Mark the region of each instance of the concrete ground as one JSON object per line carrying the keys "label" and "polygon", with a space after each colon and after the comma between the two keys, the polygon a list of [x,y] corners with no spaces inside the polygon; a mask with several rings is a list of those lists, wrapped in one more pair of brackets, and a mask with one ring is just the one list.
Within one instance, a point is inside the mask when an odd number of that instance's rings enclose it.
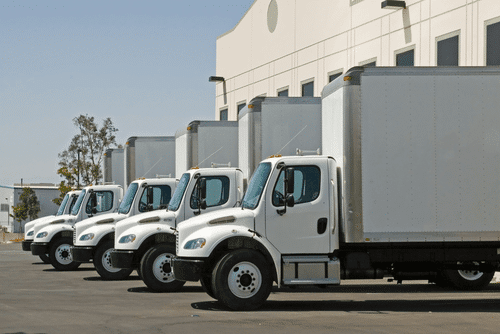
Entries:
{"label": "concrete ground", "polygon": [[486,290],[478,292],[460,292],[442,289],[422,281],[406,282],[401,285],[384,281],[347,281],[341,286],[326,291],[318,288],[298,289],[274,289],[268,300],[261,309],[251,312],[234,312],[228,310],[204,293],[198,283],[188,283],[179,293],[156,293],[149,290],[134,272],[128,280],[113,282],[101,280],[90,263],[73,272],[58,272],[27,252],[22,252],[20,244],[0,244],[0,333],[220,333],[295,333],[299,332],[318,333],[472,333],[500,333],[500,284],[490,284]]}

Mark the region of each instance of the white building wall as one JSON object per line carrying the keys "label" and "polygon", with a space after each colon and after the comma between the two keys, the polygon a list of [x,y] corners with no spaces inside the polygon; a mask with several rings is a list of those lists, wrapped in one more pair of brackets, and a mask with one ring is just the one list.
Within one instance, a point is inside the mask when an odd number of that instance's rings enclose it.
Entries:
{"label": "white building wall", "polygon": [[[19,197],[22,193],[22,187],[18,186],[0,186],[0,204],[8,204],[8,212],[0,209],[0,226],[6,227],[7,232],[13,232],[17,233],[24,232],[23,226],[30,220],[22,221],[21,223],[15,222],[13,218],[8,216],[8,213],[13,214],[12,206],[16,206],[20,202]],[[40,211],[38,215],[39,218],[55,214],[59,207],[51,201],[59,196],[59,191],[57,187],[43,186],[30,186],[34,191],[40,203]]]}
{"label": "white building wall", "polygon": [[257,96],[277,96],[277,91],[288,87],[290,96],[301,96],[301,84],[314,79],[314,96],[320,96],[321,90],[327,83],[330,74],[346,71],[352,67],[376,60],[377,66],[395,66],[397,53],[411,49],[415,50],[414,66],[435,66],[437,62],[436,48],[438,39],[459,34],[459,66],[482,66],[486,64],[485,46],[486,25],[500,21],[500,0],[406,0],[406,9],[381,9],[381,0],[275,0],[278,7],[277,25],[272,33],[268,28],[268,9],[272,0],[256,0],[234,29],[217,38],[216,75],[224,77],[226,82],[216,84],[216,103],[215,118],[219,119],[219,110],[229,108],[228,120],[237,120],[237,104],[248,101]]}

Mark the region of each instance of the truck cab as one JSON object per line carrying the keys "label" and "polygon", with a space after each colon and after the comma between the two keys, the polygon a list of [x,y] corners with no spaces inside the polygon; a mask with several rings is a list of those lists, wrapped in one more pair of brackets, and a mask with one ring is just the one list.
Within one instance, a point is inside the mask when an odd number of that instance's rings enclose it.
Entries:
{"label": "truck cab", "polygon": [[70,213],[65,215],[61,215],[43,223],[43,227],[39,224],[35,225],[34,232],[35,237],[34,241],[31,245],[31,250],[33,255],[49,254],[49,258],[51,263],[56,270],[74,270],[81,264],[72,260],[70,248],[73,243],[73,237],[74,225],[78,222],[82,220],[112,212],[116,210],[123,196],[123,187],[114,185],[97,185],[95,186],[89,186],[82,189]]}
{"label": "truck cab", "polygon": [[337,201],[337,186],[336,163],[333,158],[322,156],[305,157],[274,157],[264,160],[255,171],[240,208],[221,210],[185,221],[177,227],[177,257],[174,261],[174,276],[180,280],[193,281],[199,280],[207,293],[232,308],[242,310],[256,308],[268,298],[274,280],[278,285],[317,284],[340,284],[340,263],[333,255],[338,246],[338,218],[335,208]]}
{"label": "truck cab", "polygon": [[[22,243],[22,250],[31,252],[31,244],[33,243],[35,230],[35,225],[44,226],[48,225],[43,223],[52,221],[54,217],[56,217],[69,214],[71,211],[81,191],[70,191],[65,195],[57,212],[56,215],[52,215],[43,217],[32,221],[25,224],[25,239]],[[38,256],[44,263],[49,264],[50,262],[47,254],[42,254]]]}
{"label": "truck cab", "polygon": [[209,212],[235,206],[240,202],[243,196],[244,178],[241,170],[234,168],[194,168],[183,174],[168,206],[168,210],[161,210],[141,214],[122,220],[116,224],[114,249],[111,253],[111,263],[115,268],[137,269],[140,276],[149,288],[158,291],[174,291],[180,289],[184,283],[176,280],[172,274],[171,262],[175,254],[175,240],[174,231],[181,222],[192,217],[205,215]]}
{"label": "truck cab", "polygon": [[74,245],[71,249],[71,253],[74,261],[82,263],[92,261],[97,271],[102,278],[108,280],[124,279],[130,275],[133,269],[121,269],[112,267],[110,263],[109,256],[114,246],[114,235],[116,223],[127,218],[143,213],[161,209],[166,209],[178,182],[175,178],[168,178],[146,179],[142,178],[134,181],[128,187],[122,202],[121,202],[117,212],[96,216],[79,222],[75,224],[74,239]]}

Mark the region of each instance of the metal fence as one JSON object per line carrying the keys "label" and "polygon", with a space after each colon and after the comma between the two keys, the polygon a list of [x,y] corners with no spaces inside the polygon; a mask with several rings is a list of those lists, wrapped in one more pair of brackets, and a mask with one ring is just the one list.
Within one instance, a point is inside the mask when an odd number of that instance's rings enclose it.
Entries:
{"label": "metal fence", "polygon": [[10,233],[2,231],[1,234],[0,242],[4,243],[9,242],[19,242],[23,240],[24,238],[24,234],[22,233]]}

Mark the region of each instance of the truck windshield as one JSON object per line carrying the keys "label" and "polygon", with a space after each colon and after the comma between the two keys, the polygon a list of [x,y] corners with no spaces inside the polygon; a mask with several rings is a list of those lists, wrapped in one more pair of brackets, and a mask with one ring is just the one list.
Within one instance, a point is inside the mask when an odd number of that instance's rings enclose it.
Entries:
{"label": "truck windshield", "polygon": [[79,211],[81,205],[85,197],[86,192],[85,188],[80,194],[76,202],[71,211],[71,215],[77,215]]}
{"label": "truck windshield", "polygon": [[132,182],[129,186],[123,199],[123,200],[120,205],[118,211],[118,213],[123,214],[127,214],[130,210],[133,200],[137,192],[138,187],[138,183]]}
{"label": "truck windshield", "polygon": [[248,186],[248,189],[243,199],[242,204],[243,208],[251,209],[255,209],[257,207],[266,184],[269,175],[271,170],[271,163],[261,163],[256,169]]}
{"label": "truck windshield", "polygon": [[65,208],[70,196],[68,195],[70,194],[66,194],[56,214],[56,216],[59,216],[63,214]]}
{"label": "truck windshield", "polygon": [[177,187],[175,190],[173,195],[169,203],[168,210],[171,211],[177,211],[181,203],[184,194],[189,182],[190,177],[190,173],[185,173],[181,178]]}

